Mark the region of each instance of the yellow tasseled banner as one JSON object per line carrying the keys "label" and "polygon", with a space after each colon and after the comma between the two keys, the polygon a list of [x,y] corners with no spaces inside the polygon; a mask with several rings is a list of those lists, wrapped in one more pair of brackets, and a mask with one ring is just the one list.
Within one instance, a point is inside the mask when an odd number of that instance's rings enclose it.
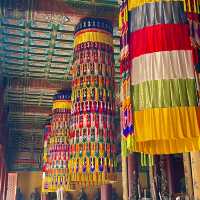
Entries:
{"label": "yellow tasseled banner", "polygon": [[200,4],[199,0],[184,0],[184,9],[186,12],[200,14]]}

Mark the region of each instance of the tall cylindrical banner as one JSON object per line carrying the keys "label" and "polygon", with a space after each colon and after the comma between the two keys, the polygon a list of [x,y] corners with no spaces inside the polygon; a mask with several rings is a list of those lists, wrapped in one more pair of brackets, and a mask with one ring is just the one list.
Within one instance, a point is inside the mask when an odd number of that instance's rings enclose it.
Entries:
{"label": "tall cylindrical banner", "polygon": [[73,75],[72,90],[72,115],[71,136],[70,141],[71,147],[70,172],[72,180],[76,181],[82,185],[104,184],[115,179],[116,165],[116,149],[115,142],[117,133],[114,130],[115,101],[114,94],[114,68],[113,45],[113,36],[112,38],[113,29],[112,24],[108,21],[104,19],[89,18],[85,18],[80,21],[75,30],[74,53]]}
{"label": "tall cylindrical banner", "polygon": [[51,125],[46,127],[44,143],[44,166],[43,171],[45,172],[43,175],[47,183],[43,184],[44,192],[55,192],[59,190],[68,191],[72,189],[70,184],[71,184],[69,177],[68,164],[70,156],[69,151],[69,129],[71,110],[71,91],[66,91],[59,93],[54,96],[53,104],[52,115]]}
{"label": "tall cylindrical banner", "polygon": [[[130,95],[133,106],[134,132],[131,136],[133,139],[127,142],[133,141],[135,145],[131,145],[129,150],[142,152],[152,154],[167,154],[200,150],[200,111],[198,104],[197,92],[194,68],[193,51],[190,39],[189,31],[189,27],[186,14],[184,9],[197,9],[189,6],[196,6],[195,1],[187,1],[186,5],[183,1],[135,0],[129,0],[127,1],[122,1],[122,8],[120,13],[122,17],[128,12],[128,19],[121,20],[124,24],[128,20],[128,36],[123,42],[128,44],[128,50],[127,55],[129,60],[125,63],[121,63],[123,71],[128,71],[130,78]],[[127,67],[126,63],[131,63]]]}
{"label": "tall cylindrical banner", "polygon": [[42,173],[43,171],[42,178],[42,192],[44,193],[48,193],[50,188],[50,174],[48,174],[49,170],[49,166],[50,168],[48,161],[49,140],[51,135],[51,124],[46,124],[48,125],[45,125],[44,131],[43,144],[44,142],[43,146],[44,144],[43,151],[43,160]]}

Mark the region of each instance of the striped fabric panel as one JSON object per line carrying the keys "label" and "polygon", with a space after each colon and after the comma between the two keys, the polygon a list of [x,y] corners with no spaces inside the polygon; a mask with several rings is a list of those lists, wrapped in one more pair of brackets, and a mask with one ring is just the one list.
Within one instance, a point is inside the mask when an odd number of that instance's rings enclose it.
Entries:
{"label": "striped fabric panel", "polygon": [[145,27],[150,26],[161,24],[183,24],[187,23],[187,18],[185,14],[184,9],[183,2],[177,1],[178,2],[164,1],[159,1],[161,2],[156,2],[148,4],[144,4],[144,5],[133,10],[129,12],[131,22],[129,26],[130,26],[130,32],[134,32]]}
{"label": "striped fabric panel", "polygon": [[189,27],[188,25],[178,24],[160,24],[162,25],[157,25],[145,28],[132,33],[131,32],[130,39],[130,55],[131,59],[132,59],[141,55],[160,51],[184,50],[190,50],[192,49],[191,44],[189,37]]}
{"label": "striped fabric panel", "polygon": [[[156,2],[160,2],[161,0],[128,0],[128,9],[129,11],[134,9],[140,6],[144,6],[142,5],[152,3]],[[162,0],[168,2],[170,1],[173,2],[178,2],[176,1],[180,2],[183,2],[183,0]]]}
{"label": "striped fabric panel", "polygon": [[146,54],[138,57],[132,60],[131,77],[131,84],[134,85],[142,83],[146,81],[167,79],[184,79],[188,78],[190,79],[194,79],[194,66],[192,60],[192,51],[188,50],[187,51],[183,50],[177,51],[179,50],[174,50],[176,51],[164,51]]}
{"label": "striped fabric panel", "polygon": [[173,80],[168,80],[148,81],[131,87],[132,93],[133,98],[134,108],[135,111],[147,109],[152,108],[163,108],[170,107],[191,106],[196,106],[197,104],[196,87],[195,80],[193,79],[177,79]]}

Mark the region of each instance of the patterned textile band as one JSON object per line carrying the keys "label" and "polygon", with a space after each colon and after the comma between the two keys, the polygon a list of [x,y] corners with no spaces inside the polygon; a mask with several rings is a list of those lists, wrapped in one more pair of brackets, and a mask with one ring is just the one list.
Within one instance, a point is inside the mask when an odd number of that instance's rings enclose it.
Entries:
{"label": "patterned textile band", "polygon": [[115,180],[116,176],[116,145],[115,147],[116,135],[114,132],[114,117],[115,113],[114,88],[114,73],[113,50],[112,25],[106,20],[101,19],[85,18],[77,25],[75,33],[74,52],[73,78],[72,85],[72,114],[70,140],[70,163],[69,165],[71,180],[76,182],[83,187],[89,185],[97,185],[107,183]]}

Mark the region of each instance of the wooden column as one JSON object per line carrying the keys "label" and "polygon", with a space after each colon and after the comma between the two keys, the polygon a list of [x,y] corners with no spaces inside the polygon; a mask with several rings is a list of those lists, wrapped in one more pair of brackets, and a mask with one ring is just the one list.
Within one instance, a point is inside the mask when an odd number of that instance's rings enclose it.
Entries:
{"label": "wooden column", "polygon": [[112,198],[112,185],[110,184],[105,184],[107,185],[102,185],[101,188],[101,200],[111,200]]}
{"label": "wooden column", "polygon": [[5,148],[7,141],[7,135],[8,137],[7,131],[5,127],[6,122],[7,118],[7,114],[4,108],[4,92],[5,86],[3,83],[3,79],[0,78],[0,163],[1,161],[0,170],[0,198],[1,200],[5,200],[6,199],[7,187],[7,172],[5,156]]}
{"label": "wooden column", "polygon": [[156,186],[156,182],[154,174],[155,174],[154,166],[150,166],[149,169],[149,176],[150,184],[150,188],[152,199],[153,200],[157,200],[157,193]]}
{"label": "wooden column", "polygon": [[1,182],[0,195],[0,199],[4,200],[4,191],[6,178],[5,174],[6,176],[5,168],[3,165],[1,177]]}
{"label": "wooden column", "polygon": [[2,155],[3,155],[2,151],[3,149],[1,143],[0,145],[0,199],[3,199],[2,189],[3,185],[3,168],[4,170],[3,165],[3,159]]}
{"label": "wooden column", "polygon": [[128,155],[128,190],[129,194],[128,198],[129,200],[136,199],[138,198],[138,194],[137,190],[138,184],[138,165],[137,154],[135,153]]}
{"label": "wooden column", "polygon": [[190,153],[191,157],[191,161],[192,173],[193,182],[194,196],[194,200],[200,200],[200,152],[192,152],[194,153]]}
{"label": "wooden column", "polygon": [[172,196],[174,192],[174,184],[172,172],[171,161],[171,159],[169,155],[167,155],[166,158],[166,166],[167,176],[168,184],[169,194]]}
{"label": "wooden column", "polygon": [[48,200],[47,194],[43,193],[41,193],[41,200]]}
{"label": "wooden column", "polygon": [[127,166],[127,158],[124,156],[122,156],[122,180],[123,196],[123,200],[128,200],[128,181]]}
{"label": "wooden column", "polygon": [[6,168],[5,173],[5,177],[4,188],[4,192],[3,196],[4,200],[6,200],[7,193],[8,185],[8,173]]}
{"label": "wooden column", "polygon": [[183,154],[183,158],[184,172],[185,176],[186,192],[187,194],[191,200],[194,199],[194,193],[193,186],[192,173],[191,162],[190,153],[185,153]]}
{"label": "wooden column", "polygon": [[157,163],[157,174],[156,174],[157,176],[158,188],[161,195],[163,199],[165,198],[169,198],[170,194],[171,196],[170,191],[171,183],[169,181],[169,177],[167,176],[171,176],[171,173],[167,171],[169,171],[168,163],[167,159],[168,161],[168,156],[160,155],[162,156],[158,156]]}

